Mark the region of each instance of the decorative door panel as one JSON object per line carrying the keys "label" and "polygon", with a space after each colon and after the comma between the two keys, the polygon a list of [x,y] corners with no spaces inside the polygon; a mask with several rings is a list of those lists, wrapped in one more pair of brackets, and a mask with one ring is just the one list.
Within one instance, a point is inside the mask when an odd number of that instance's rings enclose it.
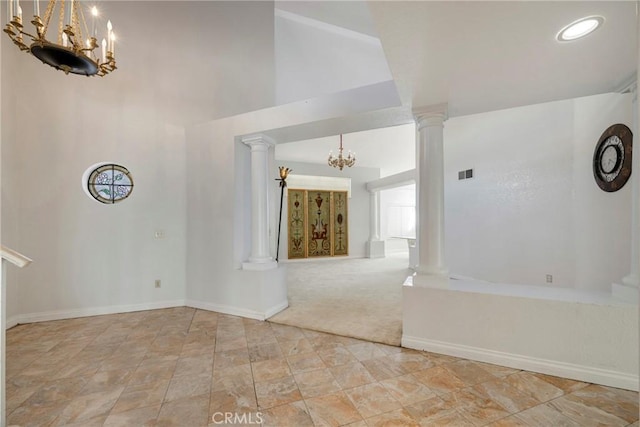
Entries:
{"label": "decorative door panel", "polygon": [[348,222],[347,201],[347,192],[333,192],[333,216],[334,220],[333,225],[333,255],[348,255],[348,241],[347,226]]}
{"label": "decorative door panel", "polygon": [[305,206],[305,201],[306,195],[304,190],[294,190],[288,189],[288,259],[306,258],[306,248],[305,215],[306,211]]}
{"label": "decorative door panel", "polygon": [[324,257],[344,255],[348,255],[348,213],[347,192],[337,192],[322,190],[306,190],[288,189],[288,255],[289,259],[313,257]]}
{"label": "decorative door panel", "polygon": [[331,215],[331,192],[327,191],[308,191],[308,211],[307,215],[308,221],[307,226],[308,234],[308,257],[325,256],[331,256]]}

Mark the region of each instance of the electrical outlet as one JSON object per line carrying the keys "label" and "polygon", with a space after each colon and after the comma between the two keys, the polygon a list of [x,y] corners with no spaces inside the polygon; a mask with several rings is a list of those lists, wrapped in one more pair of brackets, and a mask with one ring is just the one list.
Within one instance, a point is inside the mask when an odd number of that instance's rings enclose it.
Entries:
{"label": "electrical outlet", "polygon": [[157,239],[163,239],[165,236],[164,230],[157,230],[156,232],[155,230],[154,237]]}
{"label": "electrical outlet", "polygon": [[553,281],[553,276],[549,274],[547,274],[546,277],[546,282],[548,283],[552,283]]}
{"label": "electrical outlet", "polygon": [[160,279],[156,279],[155,282],[155,288],[160,288],[161,286],[161,281]]}

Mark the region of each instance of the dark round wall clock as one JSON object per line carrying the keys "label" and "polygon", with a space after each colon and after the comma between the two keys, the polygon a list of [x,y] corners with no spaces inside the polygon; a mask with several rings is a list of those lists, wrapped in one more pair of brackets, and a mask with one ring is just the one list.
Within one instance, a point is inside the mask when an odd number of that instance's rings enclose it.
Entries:
{"label": "dark round wall clock", "polygon": [[628,180],[631,174],[632,154],[632,132],[625,124],[615,124],[606,129],[599,139],[594,152],[593,161],[593,171],[596,183],[603,190],[607,192],[615,192],[622,188]]}

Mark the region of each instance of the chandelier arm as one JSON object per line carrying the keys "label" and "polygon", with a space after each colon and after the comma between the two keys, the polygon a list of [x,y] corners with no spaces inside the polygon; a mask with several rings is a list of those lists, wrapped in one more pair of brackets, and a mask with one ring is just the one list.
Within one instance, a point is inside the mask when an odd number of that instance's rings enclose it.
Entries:
{"label": "chandelier arm", "polygon": [[18,46],[20,50],[24,51],[28,51],[29,50],[28,46],[24,43],[21,37],[21,33],[19,31],[17,34],[13,34],[5,29],[4,31],[8,34],[13,43]]}
{"label": "chandelier arm", "polygon": [[[89,33],[86,26],[86,21],[84,20],[84,16],[81,5],[77,4],[73,9],[72,24],[74,39],[74,49],[77,51],[86,51],[85,45],[86,47],[84,36],[86,31],[87,36]],[[82,27],[84,26],[85,30],[84,33]]]}
{"label": "chandelier arm", "polygon": [[44,16],[43,23],[42,38],[44,38],[48,29],[48,28],[55,4],[56,0],[49,0],[46,11]]}
{"label": "chandelier arm", "polygon": [[80,8],[74,7],[74,0],[69,0],[71,9],[70,23],[66,27],[64,31],[68,34],[69,41],[73,47],[73,50],[77,52],[84,46],[83,35],[80,25],[78,10]]}
{"label": "chandelier arm", "polygon": [[62,36],[64,28],[65,6],[66,8],[65,1],[66,0],[60,0],[60,5],[58,31],[58,35],[57,44],[62,45]]}
{"label": "chandelier arm", "polygon": [[[80,30],[82,34],[86,33],[88,37],[90,37],[90,33],[86,21],[82,8],[80,6],[80,10],[79,14],[80,18],[78,25]],[[84,33],[82,31],[82,27],[84,27]]]}
{"label": "chandelier arm", "polygon": [[38,41],[39,39],[38,37],[31,35],[31,34],[21,30],[20,33],[22,35],[28,36],[29,37],[34,41]]}

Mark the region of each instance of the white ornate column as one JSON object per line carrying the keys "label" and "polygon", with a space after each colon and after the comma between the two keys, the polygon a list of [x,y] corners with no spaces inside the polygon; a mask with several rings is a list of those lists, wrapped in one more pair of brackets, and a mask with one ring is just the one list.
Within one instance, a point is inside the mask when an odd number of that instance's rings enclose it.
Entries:
{"label": "white ornate column", "polygon": [[370,191],[370,234],[368,242],[366,244],[366,253],[368,258],[378,258],[385,257],[385,242],[380,240],[380,208],[379,191]]}
{"label": "white ornate column", "polygon": [[268,156],[269,148],[275,145],[274,141],[264,135],[254,135],[242,138],[242,142],[250,147],[251,151],[251,253],[248,262],[243,263],[243,270],[264,270],[276,268],[277,264],[270,254],[269,231],[269,189]]}
{"label": "white ornate column", "polygon": [[416,268],[416,275],[413,280],[414,285],[423,286],[447,286],[449,280],[444,258],[444,169],[443,132],[444,122],[447,118],[447,104],[442,104],[429,107],[414,109],[413,113],[415,117],[417,128],[416,160],[417,174],[416,196],[418,219],[417,224],[418,264]]}
{"label": "white ornate column", "polygon": [[633,139],[632,162],[632,172],[629,183],[632,187],[631,228],[631,258],[630,273],[622,279],[622,284],[612,284],[612,292],[615,297],[627,301],[631,301],[639,303],[640,273],[640,163],[640,144],[638,140],[640,133],[638,125],[640,122],[638,107],[637,90],[637,80],[631,92],[633,95],[632,105],[633,113],[633,121],[632,125]]}

